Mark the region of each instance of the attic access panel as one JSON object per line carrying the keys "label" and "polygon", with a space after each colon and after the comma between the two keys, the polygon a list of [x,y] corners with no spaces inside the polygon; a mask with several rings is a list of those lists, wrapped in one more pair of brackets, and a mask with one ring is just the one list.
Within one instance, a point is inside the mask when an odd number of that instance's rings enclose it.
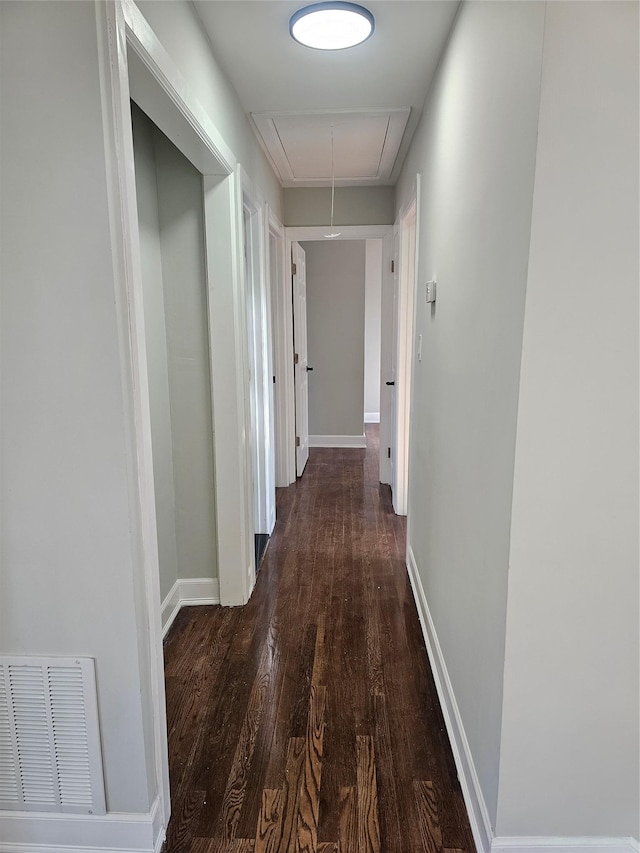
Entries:
{"label": "attic access panel", "polygon": [[377,184],[387,182],[390,178],[411,110],[407,109],[316,113],[283,112],[279,113],[253,113],[252,117],[260,141],[271,160],[284,186],[309,185],[327,185],[331,177],[331,136],[333,128],[336,184]]}

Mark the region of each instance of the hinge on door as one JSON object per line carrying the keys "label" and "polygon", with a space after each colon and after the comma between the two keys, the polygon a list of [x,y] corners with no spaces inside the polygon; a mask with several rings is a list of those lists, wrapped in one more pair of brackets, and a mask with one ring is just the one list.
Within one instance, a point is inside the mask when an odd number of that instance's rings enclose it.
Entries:
{"label": "hinge on door", "polygon": [[273,379],[273,384],[276,384],[276,377],[274,374]]}
{"label": "hinge on door", "polygon": [[393,259],[391,262],[391,271],[392,273],[395,272],[395,263]]}
{"label": "hinge on door", "polygon": [[296,275],[297,273],[297,265],[296,263],[292,263],[292,275]]}
{"label": "hinge on door", "polygon": [[388,447],[388,451],[387,455],[390,460],[391,457],[391,449],[392,448]]}
{"label": "hinge on door", "polygon": [[296,447],[300,447],[300,437],[298,436],[296,436]]}
{"label": "hinge on door", "polygon": [[297,365],[299,361],[299,357],[298,353],[294,353],[294,365]]}

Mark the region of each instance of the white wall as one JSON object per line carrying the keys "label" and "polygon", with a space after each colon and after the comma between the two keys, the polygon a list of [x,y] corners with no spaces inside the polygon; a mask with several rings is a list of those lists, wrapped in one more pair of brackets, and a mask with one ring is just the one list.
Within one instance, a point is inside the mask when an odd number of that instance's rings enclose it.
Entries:
{"label": "white wall", "polygon": [[134,103],[132,107],[137,199],[140,240],[147,357],[153,453],[153,460],[160,573],[160,599],[166,598],[179,576],[176,537],[176,517],[168,358],[160,227],[158,208],[157,179],[152,123]]}
{"label": "white wall", "polygon": [[153,139],[156,165],[165,307],[175,498],[175,516],[179,578],[216,578],[217,574],[212,421],[211,384],[205,275],[202,177],[164,135],[154,128]]}
{"label": "white wall", "polygon": [[1,537],[0,650],[13,654],[86,656],[95,657],[108,810],[147,813],[154,793],[148,775],[143,707],[148,701],[148,684],[140,674],[145,651],[138,633],[137,556],[133,539],[135,493],[125,386],[121,355],[108,208],[95,9],[92,3],[0,3],[0,108],[2,116],[1,178],[1,413]]}
{"label": "white wall", "polygon": [[409,538],[450,677],[491,823],[496,826],[511,503],[519,373],[535,157],[544,12],[544,4],[488,2],[463,4],[402,173],[397,199],[401,205],[418,172],[422,175],[419,220],[419,283],[436,277],[439,292],[434,310],[421,298],[417,299],[415,336],[423,334],[422,363],[414,362],[409,479]]}
{"label": "white wall", "polygon": [[314,370],[309,375],[309,434],[317,436],[363,436],[364,341],[365,277],[365,240],[343,240],[338,241],[310,241],[301,244],[306,253],[308,363]]}
{"label": "white wall", "polygon": [[252,131],[247,118],[233,89],[221,70],[212,52],[211,45],[193,5],[185,0],[166,2],[162,0],[140,0],[137,4],[169,55],[188,82],[189,88],[200,102],[230,148],[253,182],[258,187],[277,217],[282,221],[282,189]]}
{"label": "white wall", "polygon": [[547,4],[538,145],[520,389],[511,541],[498,832],[502,835],[639,836],[638,494],[638,283],[639,279],[638,164],[638,4],[611,2]]}
{"label": "white wall", "polygon": [[[395,211],[395,187],[377,187],[335,187],[334,221],[335,225],[376,225],[393,224]],[[289,226],[324,226],[329,224],[331,208],[331,189],[327,187],[297,187],[284,189],[284,225]]]}
{"label": "white wall", "polygon": [[380,369],[381,347],[381,309],[382,287],[382,240],[367,240],[365,252],[365,332],[364,379],[364,405],[365,419],[369,415],[370,422],[379,421],[380,413]]}

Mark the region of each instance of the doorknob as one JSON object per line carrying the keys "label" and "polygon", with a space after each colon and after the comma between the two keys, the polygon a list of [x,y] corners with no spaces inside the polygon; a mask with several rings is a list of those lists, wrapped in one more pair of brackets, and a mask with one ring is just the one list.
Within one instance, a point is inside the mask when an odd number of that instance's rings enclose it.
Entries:
{"label": "doorknob", "polygon": [[312,367],[307,366],[306,369],[307,372],[313,371],[314,368]]}
{"label": "doorknob", "polygon": [[395,381],[386,381],[386,385],[389,386],[393,386],[395,385]]}

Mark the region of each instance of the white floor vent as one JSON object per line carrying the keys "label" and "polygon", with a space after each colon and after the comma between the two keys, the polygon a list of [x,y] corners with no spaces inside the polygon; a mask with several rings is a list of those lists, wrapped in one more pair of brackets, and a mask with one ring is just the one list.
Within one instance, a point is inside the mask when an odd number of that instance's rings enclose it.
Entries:
{"label": "white floor vent", "polygon": [[104,784],[99,732],[94,662],[91,658],[53,658],[0,656],[0,809],[91,814],[105,814]]}

